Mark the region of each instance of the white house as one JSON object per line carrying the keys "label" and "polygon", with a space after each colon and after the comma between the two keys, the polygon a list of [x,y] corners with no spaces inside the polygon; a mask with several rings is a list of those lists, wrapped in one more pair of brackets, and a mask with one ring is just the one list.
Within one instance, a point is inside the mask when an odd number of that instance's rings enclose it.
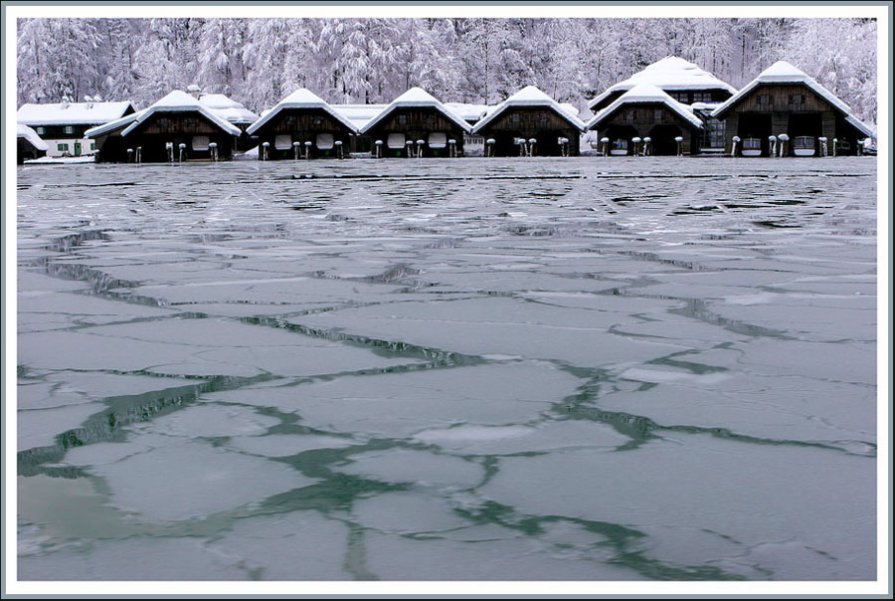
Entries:
{"label": "white house", "polygon": [[91,128],[120,118],[136,111],[131,101],[115,102],[97,102],[89,101],[81,103],[25,104],[18,109],[17,122],[32,128],[48,145],[47,155],[51,157],[93,155],[96,151],[95,141],[84,137],[86,131]]}

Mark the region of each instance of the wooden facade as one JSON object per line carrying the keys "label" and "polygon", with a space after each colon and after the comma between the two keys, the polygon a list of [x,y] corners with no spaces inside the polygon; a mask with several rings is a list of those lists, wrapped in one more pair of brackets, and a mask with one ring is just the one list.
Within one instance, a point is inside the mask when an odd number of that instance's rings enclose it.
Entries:
{"label": "wooden facade", "polygon": [[770,156],[772,144],[770,137],[786,134],[790,140],[786,148],[786,156],[795,156],[795,138],[812,139],[815,156],[821,156],[823,150],[820,138],[828,138],[827,154],[834,154],[833,143],[837,141],[836,154],[857,155],[860,141],[867,137],[846,121],[845,116],[827,100],[802,83],[761,83],[719,116],[726,121],[725,136],[725,149],[732,153],[734,135],[740,138],[736,153],[741,156],[744,141],[751,140],[760,148],[760,156]]}
{"label": "wooden facade", "polygon": [[[267,143],[267,160],[303,158],[346,158],[353,144],[354,132],[322,108],[285,108],[261,127],[255,134],[260,145],[259,158],[263,155],[264,148],[263,143]],[[295,143],[298,143],[297,154]]]}
{"label": "wooden facade", "polygon": [[673,111],[663,102],[622,104],[610,114],[600,118],[597,128],[600,137],[608,137],[611,154],[632,154],[634,150],[633,138],[650,138],[649,153],[653,155],[678,155],[678,143],[674,138],[679,137],[683,138],[680,149],[682,154],[693,155],[699,152],[702,137],[700,129]]}
{"label": "wooden facade", "polygon": [[[450,140],[454,141],[457,156],[462,156],[463,152],[464,130],[435,106],[397,106],[380,121],[368,130],[363,131],[372,144],[371,148],[374,152],[377,146],[382,149],[382,157],[401,157],[414,156],[420,150],[423,157],[450,157]],[[377,145],[377,140],[383,144]]]}
{"label": "wooden facade", "polygon": [[[98,151],[97,162],[132,162],[136,160],[138,148],[140,162],[168,162],[173,157],[174,162],[194,160],[212,160],[212,143],[217,144],[217,160],[229,160],[235,147],[236,137],[225,131],[197,111],[166,111],[152,114],[132,131],[123,136],[124,130],[131,124],[125,123],[117,130],[97,136]],[[173,154],[168,152],[168,144],[172,144]],[[181,154],[180,144],[185,145]]]}
{"label": "wooden facade", "polygon": [[[515,142],[519,139],[536,139],[533,154],[539,156],[565,156],[577,156],[580,151],[580,130],[552,108],[544,106],[528,106],[520,105],[508,107],[499,115],[475,133],[485,138],[494,140],[494,156],[518,156],[520,152],[519,145]],[[560,137],[568,140],[566,152],[559,142]]]}

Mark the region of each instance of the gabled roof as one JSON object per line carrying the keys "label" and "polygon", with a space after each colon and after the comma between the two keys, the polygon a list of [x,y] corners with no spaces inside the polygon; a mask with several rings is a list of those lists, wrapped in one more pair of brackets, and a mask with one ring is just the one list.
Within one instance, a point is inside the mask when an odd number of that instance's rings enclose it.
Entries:
{"label": "gabled roof", "polygon": [[527,86],[512,95],[492,110],[474,126],[473,132],[478,132],[507,110],[514,107],[542,107],[551,109],[578,130],[583,131],[585,127],[584,123],[576,116],[569,112],[553,99],[534,86]]}
{"label": "gabled roof", "polygon": [[796,83],[803,84],[830,104],[843,115],[848,123],[870,138],[874,135],[873,130],[854,116],[849,106],[837,97],[833,93],[802,71],[786,61],[778,61],[760,73],[757,77],[713,111],[712,116],[719,119],[749,94],[758,86],[764,84],[789,84]]}
{"label": "gabled roof", "polygon": [[48,151],[48,146],[33,129],[22,123],[17,123],[17,138],[24,138],[33,146],[38,150],[43,151]]}
{"label": "gabled roof", "polygon": [[18,109],[16,120],[31,127],[42,126],[73,125],[98,125],[122,117],[128,110],[133,111],[134,107],[130,101],[116,102],[55,103],[51,104],[24,104]]}
{"label": "gabled roof", "polygon": [[131,124],[122,131],[122,136],[126,136],[135,130],[138,126],[157,113],[172,112],[198,112],[212,123],[230,135],[238,136],[242,133],[240,129],[223,118],[210,109],[204,106],[195,98],[191,95],[179,90],[174,90],[164,97],[137,115]]}
{"label": "gabled roof", "polygon": [[408,90],[393,101],[363,126],[360,133],[366,133],[382,121],[393,112],[401,108],[435,108],[465,132],[470,132],[471,128],[465,120],[421,88],[415,87]]}
{"label": "gabled roof", "polygon": [[629,90],[595,115],[587,124],[587,129],[593,129],[597,127],[617,110],[625,105],[636,104],[663,104],[674,113],[695,127],[703,129],[703,122],[692,111],[688,106],[675,100],[668,94],[652,84],[641,83]]}
{"label": "gabled roof", "polygon": [[199,103],[210,109],[215,113],[232,123],[241,124],[248,124],[252,123],[258,119],[258,115],[248,109],[242,104],[234,100],[223,94],[201,94],[199,97]]}
{"label": "gabled roof", "polygon": [[670,56],[655,62],[621,82],[615,84],[588,102],[588,108],[592,109],[612,94],[621,91],[626,91],[641,83],[651,84],[665,91],[686,90],[703,90],[722,89],[734,94],[737,90],[732,86],[692,63],[678,57]]}
{"label": "gabled roof", "polygon": [[246,130],[248,134],[253,134],[284,110],[293,109],[319,109],[324,111],[351,131],[356,133],[358,129],[352,121],[314,93],[304,88],[300,88],[284,98],[269,111],[265,113]]}

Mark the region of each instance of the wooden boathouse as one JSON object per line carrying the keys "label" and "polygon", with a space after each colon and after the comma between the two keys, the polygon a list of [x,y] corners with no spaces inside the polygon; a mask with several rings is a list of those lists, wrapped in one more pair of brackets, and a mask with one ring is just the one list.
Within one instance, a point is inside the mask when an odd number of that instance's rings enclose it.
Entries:
{"label": "wooden boathouse", "polygon": [[347,158],[352,142],[357,133],[355,125],[321,98],[305,88],[301,88],[284,98],[268,112],[248,128],[247,133],[258,138],[259,145],[258,156],[262,160],[325,158]]}
{"label": "wooden boathouse", "polygon": [[575,156],[579,154],[580,135],[585,127],[584,123],[535,86],[527,86],[514,94],[485,115],[473,128],[473,133],[485,138],[485,156]]}
{"label": "wooden boathouse", "polygon": [[242,133],[240,129],[205,106],[191,95],[176,89],[143,111],[89,130],[87,134],[96,137],[98,148],[97,162],[180,162],[194,160],[230,160],[237,140]]}
{"label": "wooden boathouse", "polygon": [[652,84],[641,83],[628,90],[594,116],[587,124],[587,130],[597,130],[600,137],[601,154],[613,156],[636,155],[689,155],[698,153],[703,127],[703,121],[694,114],[692,108],[675,100],[667,93]]}
{"label": "wooden boathouse", "polygon": [[786,61],[778,61],[713,111],[713,117],[725,120],[725,150],[735,156],[814,156],[859,154],[864,139],[874,136],[872,130],[858,119],[847,105],[819,83]]}
{"label": "wooden boathouse", "polygon": [[407,91],[389,104],[363,126],[359,133],[370,138],[372,156],[377,157],[451,157],[463,155],[464,134],[470,133],[471,128],[465,120],[421,88],[415,87]]}

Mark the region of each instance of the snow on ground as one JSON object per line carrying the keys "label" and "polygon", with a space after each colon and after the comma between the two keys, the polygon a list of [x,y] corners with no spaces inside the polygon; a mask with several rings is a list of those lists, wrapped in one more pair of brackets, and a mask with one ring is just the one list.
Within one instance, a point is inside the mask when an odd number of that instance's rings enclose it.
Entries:
{"label": "snow on ground", "polygon": [[876,345],[876,166],[873,158],[790,160],[676,159],[605,159],[240,162],[200,165],[94,165],[67,171],[34,164],[18,171],[19,577],[37,579],[189,579],[785,580],[872,579],[875,567]]}

